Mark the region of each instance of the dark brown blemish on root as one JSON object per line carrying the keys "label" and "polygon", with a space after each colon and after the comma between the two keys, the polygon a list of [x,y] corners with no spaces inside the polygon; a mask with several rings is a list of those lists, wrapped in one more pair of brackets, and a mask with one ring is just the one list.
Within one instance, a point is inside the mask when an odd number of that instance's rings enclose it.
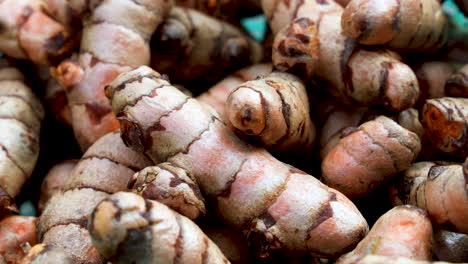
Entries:
{"label": "dark brown blemish on root", "polygon": [[373,30],[372,25],[372,24],[366,14],[356,17],[358,29],[358,34],[356,38],[356,41],[359,42],[366,40],[371,34]]}
{"label": "dark brown blemish on root", "polygon": [[178,236],[177,236],[175,245],[174,245],[176,253],[174,257],[173,262],[174,264],[178,264],[181,263],[181,258],[183,254],[183,238],[184,240],[183,231],[184,233],[183,225],[181,221],[180,216],[179,214],[175,214],[176,221],[178,226],[179,226],[179,231]]}
{"label": "dark brown blemish on root", "polygon": [[171,180],[169,184],[170,187],[175,187],[183,183],[187,183],[185,181],[177,177],[173,177],[172,179],[171,177]]}
{"label": "dark brown blemish on root", "polygon": [[353,54],[357,49],[356,48],[356,44],[352,39],[348,38],[345,41],[345,43],[343,51],[341,55],[340,64],[340,68],[342,76],[342,80],[344,84],[346,89],[350,91],[351,93],[354,92],[354,89],[352,81],[352,70],[350,66],[348,65],[349,61]]}
{"label": "dark brown blemish on root", "polygon": [[397,4],[398,4],[397,9],[396,15],[392,16],[392,22],[391,24],[393,32],[400,32],[401,28],[401,4],[400,0],[396,0]]}
{"label": "dark brown blemish on root", "polygon": [[236,181],[238,173],[240,172],[247,159],[246,159],[242,161],[242,162],[239,166],[237,170],[236,170],[231,178],[226,184],[222,191],[215,196],[220,197],[226,198],[229,197],[231,192],[232,184]]}
{"label": "dark brown blemish on root", "polygon": [[392,62],[385,61],[381,63],[381,67],[382,67],[379,74],[379,98],[382,102],[384,106],[392,105],[391,104],[390,100],[387,94],[387,90],[389,85],[388,80],[389,71],[393,66]]}
{"label": "dark brown blemish on root", "polygon": [[138,179],[139,178],[135,176],[137,175],[133,175],[131,179],[128,181],[127,185],[127,189],[129,190],[134,189],[136,183]]}
{"label": "dark brown blemish on root", "polygon": [[244,127],[248,125],[252,120],[252,112],[253,112],[251,108],[249,107],[243,109],[241,117],[241,123]]}
{"label": "dark brown blemish on root", "polygon": [[294,24],[296,24],[300,26],[302,27],[300,28],[307,28],[315,23],[310,19],[306,17],[302,17],[294,21]]}
{"label": "dark brown blemish on root", "polygon": [[131,120],[123,113],[122,113],[117,116],[117,121],[118,119],[120,124],[121,130],[121,135],[122,139],[126,146],[131,148],[138,152],[143,152],[146,150],[146,146],[144,138],[144,134],[142,133],[142,129],[135,123]]}
{"label": "dark brown blemish on root", "polygon": [[306,240],[307,242],[311,237],[310,232],[319,226],[334,215],[333,210],[330,203],[333,199],[331,198],[336,199],[336,194],[332,194],[335,195],[334,197],[331,195],[328,201],[324,202],[327,204],[321,206],[319,210],[317,218],[313,221],[312,225],[307,229],[307,233]]}
{"label": "dark brown blemish on root", "polygon": [[289,57],[293,58],[302,56],[307,54],[293,46],[288,46],[287,48],[284,40],[282,41],[281,41],[277,49],[277,50],[281,56],[285,57]]}
{"label": "dark brown blemish on root", "polygon": [[298,174],[309,175],[309,174],[292,166],[289,166],[289,172],[292,174]]}
{"label": "dark brown blemish on root", "polygon": [[446,169],[446,167],[444,166],[432,166],[429,171],[428,174],[428,180],[432,181],[433,180],[434,180],[442,174]]}
{"label": "dark brown blemish on root", "polygon": [[147,129],[148,133],[149,134],[150,134],[155,131],[166,131],[166,127],[165,127],[159,122],[156,123]]}
{"label": "dark brown blemish on root", "polygon": [[203,238],[204,250],[202,254],[202,264],[208,264],[209,256],[208,244],[209,242],[208,238],[206,236]]}
{"label": "dark brown blemish on root", "polygon": [[142,228],[136,228],[134,229],[128,228],[126,233],[126,237],[118,243],[116,250],[111,252],[116,252],[116,254],[108,259],[113,263],[138,263],[152,258],[152,247],[151,224]]}
{"label": "dark brown blemish on root", "polygon": [[[9,160],[22,172],[25,178],[27,178],[28,177],[26,171],[22,168],[24,167],[19,166],[18,162],[14,159],[12,157],[9,152],[9,151],[5,146],[1,145],[0,146],[0,147],[4,152],[8,159]],[[18,174],[17,176],[19,176]]]}
{"label": "dark brown blemish on root", "polygon": [[275,255],[281,255],[282,251],[284,250],[284,246],[282,242],[273,234],[266,234],[262,232],[255,230],[255,227],[250,227],[253,229],[248,231],[247,237],[249,242],[249,244],[254,251],[258,259],[268,259]]}
{"label": "dark brown blemish on root", "polygon": [[45,47],[49,53],[54,54],[55,54],[59,53],[62,48],[64,47],[66,40],[66,38],[63,32],[58,32],[57,34],[48,39],[46,43],[45,42]]}
{"label": "dark brown blemish on root", "polygon": [[308,44],[310,43],[310,39],[307,35],[303,34],[296,34],[295,37],[297,39],[302,43],[304,44]]}
{"label": "dark brown blemish on root", "polygon": [[[155,81],[160,79],[165,80],[162,76],[153,74],[154,73],[152,73],[145,75],[141,75],[134,77],[128,79],[124,81],[117,86],[116,85],[113,89],[114,91],[112,92],[119,91],[125,89],[126,85],[130,83],[136,82],[141,83],[144,78],[155,80]],[[161,87],[155,87],[155,89],[159,88]],[[106,92],[106,96],[108,96]]]}
{"label": "dark brown blemish on root", "polygon": [[267,212],[264,213],[258,217],[265,225],[267,229],[268,229],[275,225],[276,224],[276,220],[274,219],[272,215]]}

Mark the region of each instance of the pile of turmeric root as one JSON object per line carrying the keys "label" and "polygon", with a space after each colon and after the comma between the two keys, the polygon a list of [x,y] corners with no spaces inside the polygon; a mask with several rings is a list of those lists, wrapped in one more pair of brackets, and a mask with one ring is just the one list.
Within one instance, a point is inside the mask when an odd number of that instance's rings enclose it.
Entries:
{"label": "pile of turmeric root", "polygon": [[[212,263],[343,263],[468,263],[468,37],[455,36],[451,20],[443,11],[444,0],[49,0],[0,0],[0,199],[0,264],[19,263],[23,264]],[[255,40],[239,22],[247,16],[264,15],[269,27],[264,41]],[[456,1],[462,13],[467,9],[468,1]],[[26,203],[33,204],[35,213],[24,213]]]}

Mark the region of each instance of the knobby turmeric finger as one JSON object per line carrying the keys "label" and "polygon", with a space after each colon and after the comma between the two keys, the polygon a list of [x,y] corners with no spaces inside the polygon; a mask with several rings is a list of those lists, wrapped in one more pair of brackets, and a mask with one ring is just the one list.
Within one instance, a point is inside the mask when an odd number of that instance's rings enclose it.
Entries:
{"label": "knobby turmeric finger", "polygon": [[127,190],[127,184],[133,174],[153,164],[142,155],[126,147],[120,138],[120,134],[116,131],[105,135],[92,145],[75,166],[71,174],[63,187],[63,191],[53,195],[45,207],[39,219],[38,226],[38,234],[40,242],[49,246],[62,248],[74,261],[81,263],[97,264],[106,263],[93,245],[89,234],[86,228],[89,214],[100,201],[115,192]]}
{"label": "knobby turmeric finger", "polygon": [[210,81],[219,81],[228,74],[249,65],[260,62],[263,57],[263,51],[261,45],[235,27],[227,23],[208,16],[192,9],[176,7],[170,12],[169,16],[154,34],[151,43],[151,53],[152,67],[156,70],[168,75],[172,81],[190,81],[197,78]]}
{"label": "knobby turmeric finger", "polygon": [[223,122],[217,118],[214,110],[209,110],[196,100],[185,95],[172,86],[158,73],[147,67],[143,66],[135,70],[120,75],[105,89],[122,127],[122,138],[126,144],[136,150],[144,153],[156,163],[166,161],[185,170],[193,175],[208,202],[215,204],[215,209],[224,221],[244,232],[257,252],[259,256],[267,257],[274,253],[314,254],[328,256],[337,256],[349,250],[366,234],[368,227],[366,222],[355,206],[342,194],[326,186],[306,173],[278,161],[263,149],[254,147],[238,139]]}
{"label": "knobby turmeric finger", "polygon": [[337,264],[350,263],[360,263],[354,261],[370,254],[374,255],[393,257],[405,257],[414,260],[431,260],[432,256],[432,238],[433,232],[431,223],[426,213],[419,208],[412,206],[407,205],[394,207],[379,218],[367,235],[357,246],[354,250],[338,259]]}
{"label": "knobby turmeric finger", "polygon": [[43,0],[0,0],[0,51],[11,57],[19,59],[28,59],[37,64],[51,64],[56,63],[67,56],[72,47],[71,43],[70,34],[65,27],[52,16],[48,14],[48,9],[47,2]]}
{"label": "knobby turmeric finger", "polygon": [[433,52],[441,48],[447,40],[448,34],[448,24],[442,9],[441,5],[438,0],[389,0],[385,1],[375,0],[351,0],[344,10],[342,20],[342,25],[344,34],[360,44],[373,45],[382,45],[404,51],[419,52]]}
{"label": "knobby turmeric finger", "polygon": [[216,264],[223,263],[228,264],[229,262],[224,256],[219,248],[202,232],[198,226],[188,219],[160,203],[142,198],[142,197],[132,193],[119,192],[108,197],[101,201],[92,212],[88,226],[94,244],[104,258],[114,263],[139,263],[144,264],[157,263]]}
{"label": "knobby turmeric finger", "polygon": [[192,220],[197,218],[206,214],[205,204],[197,183],[193,176],[188,173],[182,168],[176,167],[169,163],[162,163],[155,166],[150,166],[137,173],[130,179],[128,187],[146,199],[154,200],[163,204]]}
{"label": "knobby turmeric finger", "polygon": [[326,91],[345,103],[363,106],[382,105],[389,111],[401,111],[414,105],[419,95],[419,86],[415,75],[409,66],[401,62],[393,52],[382,50],[366,50],[342,34],[341,21],[342,8],[327,12],[314,12],[297,17],[291,24],[286,26],[276,35],[273,47],[273,54],[272,58],[274,66],[279,70],[293,73],[305,80],[313,78],[320,78],[328,83]]}
{"label": "knobby turmeric finger", "polygon": [[164,21],[172,6],[172,1],[160,0],[156,1],[150,0],[139,1],[123,0],[121,1],[99,1],[95,4],[88,1],[73,1],[69,4],[82,5],[73,9],[82,10],[83,28],[79,55],[64,61],[53,71],[54,75],[65,88],[71,112],[73,129],[80,147],[84,151],[98,139],[109,132],[118,129],[119,125],[114,116],[103,91],[104,86],[121,73],[141,65],[150,64],[150,53],[149,42],[151,35],[158,25]]}
{"label": "knobby turmeric finger", "polygon": [[[44,116],[44,111],[40,102],[29,87],[24,84],[24,77],[16,68],[10,67],[8,62],[4,59],[0,59],[0,166],[0,192],[2,197],[6,197],[5,192],[12,198],[18,195],[24,183],[31,175],[36,164],[39,153],[39,142],[41,122]],[[0,207],[0,213],[4,209]]]}
{"label": "knobby turmeric finger", "polygon": [[298,78],[291,74],[279,72],[274,72],[266,76],[243,83],[233,91],[229,96],[225,107],[228,125],[234,129],[237,133],[248,137],[259,143],[259,145],[273,152],[286,151],[291,151],[291,153],[299,153],[306,154],[311,152],[314,144],[316,133],[315,127],[310,118],[309,107],[309,103],[304,83]]}
{"label": "knobby turmeric finger", "polygon": [[227,99],[230,93],[240,85],[245,82],[250,81],[268,74],[272,72],[272,67],[271,63],[262,63],[260,64],[256,64],[242,69],[232,74],[225,78],[197,97],[198,100],[210,105],[217,111],[219,115],[223,120],[227,120],[225,113],[225,107]]}
{"label": "knobby turmeric finger", "polygon": [[369,121],[354,129],[348,129],[335,147],[330,150],[322,162],[322,178],[330,187],[335,188],[351,198],[357,198],[362,197],[371,192],[398,173],[407,169],[414,161],[418,155],[421,147],[419,137],[412,132],[402,127],[392,120],[384,116],[380,116],[374,120]]}
{"label": "knobby turmeric finger", "polygon": [[468,200],[466,180],[467,173],[464,173],[461,165],[439,165],[433,162],[419,162],[412,165],[404,174],[397,178],[394,186],[392,192],[394,203],[411,204],[419,207],[426,211],[433,222],[438,228],[468,234],[468,224],[466,220],[468,217]]}

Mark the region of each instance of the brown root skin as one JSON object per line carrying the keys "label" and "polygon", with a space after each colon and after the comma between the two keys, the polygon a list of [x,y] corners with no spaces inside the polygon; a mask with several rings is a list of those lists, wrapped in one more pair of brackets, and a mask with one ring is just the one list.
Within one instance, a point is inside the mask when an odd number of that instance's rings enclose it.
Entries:
{"label": "brown root skin", "polygon": [[273,63],[278,70],[290,72],[295,74],[305,80],[313,78],[319,78],[329,83],[326,91],[348,104],[363,106],[382,105],[389,111],[401,111],[414,105],[419,95],[419,86],[414,72],[405,64],[399,61],[393,52],[382,50],[367,50],[359,46],[341,33],[340,21],[342,10],[306,15],[295,20],[288,26],[284,27],[276,36],[273,48]]}
{"label": "brown root skin", "polygon": [[4,256],[3,257],[7,264],[11,264],[18,263],[22,257],[26,254],[27,248],[36,244],[37,243],[36,232],[36,225],[37,219],[36,217],[18,216],[10,216],[0,221],[0,256]]}
{"label": "brown root skin", "polygon": [[468,197],[466,187],[466,179],[463,173],[463,169],[461,165],[441,165],[431,162],[420,162],[412,165],[404,174],[397,178],[391,192],[393,196],[391,199],[394,203],[412,204],[426,210],[434,225],[441,229],[464,233],[468,233],[468,226],[466,222],[468,215]]}
{"label": "brown root skin", "polygon": [[335,147],[330,150],[322,162],[322,178],[327,185],[342,192],[348,197],[352,199],[362,197],[370,193],[382,184],[398,173],[407,169],[414,161],[418,155],[421,147],[419,137],[410,131],[402,127],[392,120],[384,116],[380,116],[374,120],[369,121],[354,129],[348,129]]}
{"label": "brown root skin", "polygon": [[433,52],[441,48],[445,43],[447,39],[448,25],[440,4],[437,0],[421,0],[407,1],[389,0],[384,2],[377,0],[351,0],[344,10],[341,21],[344,34],[360,44],[371,45],[381,45],[409,52]]}
{"label": "brown root skin", "polygon": [[263,63],[261,64],[256,64],[242,69],[230,75],[224,79],[213,86],[201,95],[197,97],[198,100],[208,104],[212,106],[218,113],[223,120],[226,120],[225,109],[226,102],[231,92],[243,83],[249,81],[253,80],[258,77],[264,76],[272,72],[272,67],[271,63]]}
{"label": "brown root skin", "polygon": [[246,66],[260,62],[263,57],[263,51],[261,45],[233,26],[227,23],[208,16],[195,10],[177,7],[172,10],[169,16],[153,35],[151,44],[152,48],[151,52],[152,66],[155,70],[167,74],[172,81],[191,81],[198,78],[209,81],[218,81],[225,77],[227,73],[231,73]]}
{"label": "brown root skin", "polygon": [[298,78],[291,74],[279,72],[274,72],[264,77],[260,77],[255,80],[249,81],[242,84],[230,94],[227,100],[226,107],[227,123],[236,132],[251,139],[272,152],[281,152],[300,153],[306,155],[311,152],[314,144],[316,134],[316,130],[315,126],[310,119],[309,104],[304,83]]}
{"label": "brown root skin", "polygon": [[431,223],[426,213],[422,210],[413,206],[406,205],[396,207],[387,212],[379,218],[367,235],[357,246],[353,251],[341,257],[336,263],[338,264],[349,263],[353,263],[351,260],[371,254],[375,255],[393,257],[404,257],[416,260],[431,260],[432,256],[432,244],[431,244],[433,232]]}
{"label": "brown root skin", "polygon": [[63,193],[57,193],[47,203],[38,223],[38,233],[40,241],[48,246],[62,248],[76,262],[94,264],[104,263],[102,257],[93,245],[86,227],[89,215],[97,204],[103,199],[115,192],[127,190],[128,182],[134,173],[153,164],[142,155],[126,147],[120,137],[120,133],[116,131],[103,136],[91,146],[76,165],[63,188]]}
{"label": "brown root skin", "polygon": [[233,264],[247,264],[249,256],[249,249],[246,241],[242,234],[231,229],[218,227],[219,228],[209,228],[203,229],[204,233],[217,245],[229,261]]}
{"label": "brown root skin", "polygon": [[102,136],[120,127],[113,114],[108,101],[103,92],[106,85],[121,73],[141,65],[147,65],[150,61],[150,55],[149,40],[156,27],[163,22],[174,2],[161,0],[155,1],[151,0],[137,1],[126,0],[124,1],[100,1],[92,5],[87,1],[73,1],[71,8],[83,12],[82,18],[84,27],[82,35],[79,55],[69,60],[63,61],[54,71],[54,75],[64,87],[67,94],[67,98],[71,112],[74,133],[81,148],[84,151]]}
{"label": "brown root skin", "polygon": [[447,81],[445,88],[445,93],[447,96],[454,97],[460,97],[467,98],[468,96],[468,64],[467,64],[458,71],[451,76],[450,77]]}
{"label": "brown root skin", "polygon": [[429,61],[423,63],[414,69],[418,80],[420,91],[420,95],[417,104],[419,105],[423,105],[427,99],[440,98],[446,96],[446,84],[449,79],[455,71],[454,67],[449,63],[441,61]]}
{"label": "brown root skin", "polygon": [[65,183],[70,176],[75,166],[79,161],[75,159],[71,160],[67,160],[63,161],[51,168],[45,177],[42,183],[41,188],[41,192],[38,204],[39,211],[43,211],[45,205],[50,198],[57,193],[63,190]]}
{"label": "brown root skin", "polygon": [[435,257],[439,260],[444,261],[459,263],[468,261],[468,235],[441,230],[434,233],[433,241],[434,253]]}
{"label": "brown root skin", "polygon": [[[8,66],[10,64],[4,59],[0,59],[0,134],[0,188],[13,198],[19,194],[24,183],[31,175],[36,164],[39,152],[39,143],[41,122],[44,116],[44,111],[40,102],[32,91],[24,82],[24,76],[15,68]],[[11,204],[7,198],[6,203]],[[0,212],[4,209],[0,207]]]}
{"label": "brown root skin", "polygon": [[268,257],[278,253],[300,255],[311,254],[329,256],[337,256],[349,250],[367,233],[368,227],[364,219],[355,206],[342,194],[328,187],[310,175],[276,160],[265,149],[255,148],[236,137],[222,121],[217,118],[215,112],[207,109],[196,100],[185,96],[159,74],[148,67],[143,66],[137,69],[121,75],[106,88],[106,94],[110,99],[112,106],[122,125],[122,138],[127,145],[144,153],[156,163],[167,161],[186,170],[194,176],[207,201],[215,205],[215,210],[224,221],[242,231],[249,239],[259,256]]}
{"label": "brown root skin", "polygon": [[20,1],[14,0],[5,0],[0,3],[0,25],[2,25],[2,30],[0,33],[0,51],[11,57],[19,59],[27,59],[37,64],[51,64],[56,63],[68,55],[72,47],[72,41],[69,33],[60,22],[56,21],[53,16],[48,15],[46,2],[41,0],[24,0]]}
{"label": "brown root skin", "polygon": [[135,174],[129,182],[129,188],[146,199],[154,200],[163,204],[192,220],[205,215],[206,211],[204,200],[195,179],[183,169],[168,163],[162,163],[156,166],[147,167],[141,171]]}
{"label": "brown root skin", "polygon": [[220,250],[193,222],[162,204],[154,201],[144,199],[140,196],[130,193],[120,192],[110,196],[99,203],[91,214],[88,228],[93,240],[93,244],[105,258],[113,263],[180,263],[195,264],[210,263],[214,264],[223,263],[229,263]]}
{"label": "brown root skin", "polygon": [[432,144],[441,151],[452,156],[456,156],[463,157],[467,155],[468,151],[468,98],[455,98],[445,97],[443,98],[427,100],[422,111],[422,123],[426,131],[426,135]]}
{"label": "brown root skin", "polygon": [[29,250],[27,254],[18,264],[72,264],[74,263],[71,257],[67,255],[63,249],[56,247],[51,247],[47,245],[43,244],[37,244]]}

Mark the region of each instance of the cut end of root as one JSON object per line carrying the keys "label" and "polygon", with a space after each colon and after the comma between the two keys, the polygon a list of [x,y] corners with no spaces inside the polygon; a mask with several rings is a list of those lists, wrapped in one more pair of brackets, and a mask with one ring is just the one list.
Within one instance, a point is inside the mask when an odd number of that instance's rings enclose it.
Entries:
{"label": "cut end of root", "polygon": [[[447,114],[443,112],[436,106],[429,103],[425,106],[423,113],[424,123],[426,127],[426,133],[430,141],[441,149],[445,150],[449,152],[454,151],[454,147],[463,147],[463,141],[467,139],[464,138],[465,132],[465,127],[463,123],[450,120],[450,113],[451,109],[447,110]],[[457,144],[458,140],[461,143]]]}

